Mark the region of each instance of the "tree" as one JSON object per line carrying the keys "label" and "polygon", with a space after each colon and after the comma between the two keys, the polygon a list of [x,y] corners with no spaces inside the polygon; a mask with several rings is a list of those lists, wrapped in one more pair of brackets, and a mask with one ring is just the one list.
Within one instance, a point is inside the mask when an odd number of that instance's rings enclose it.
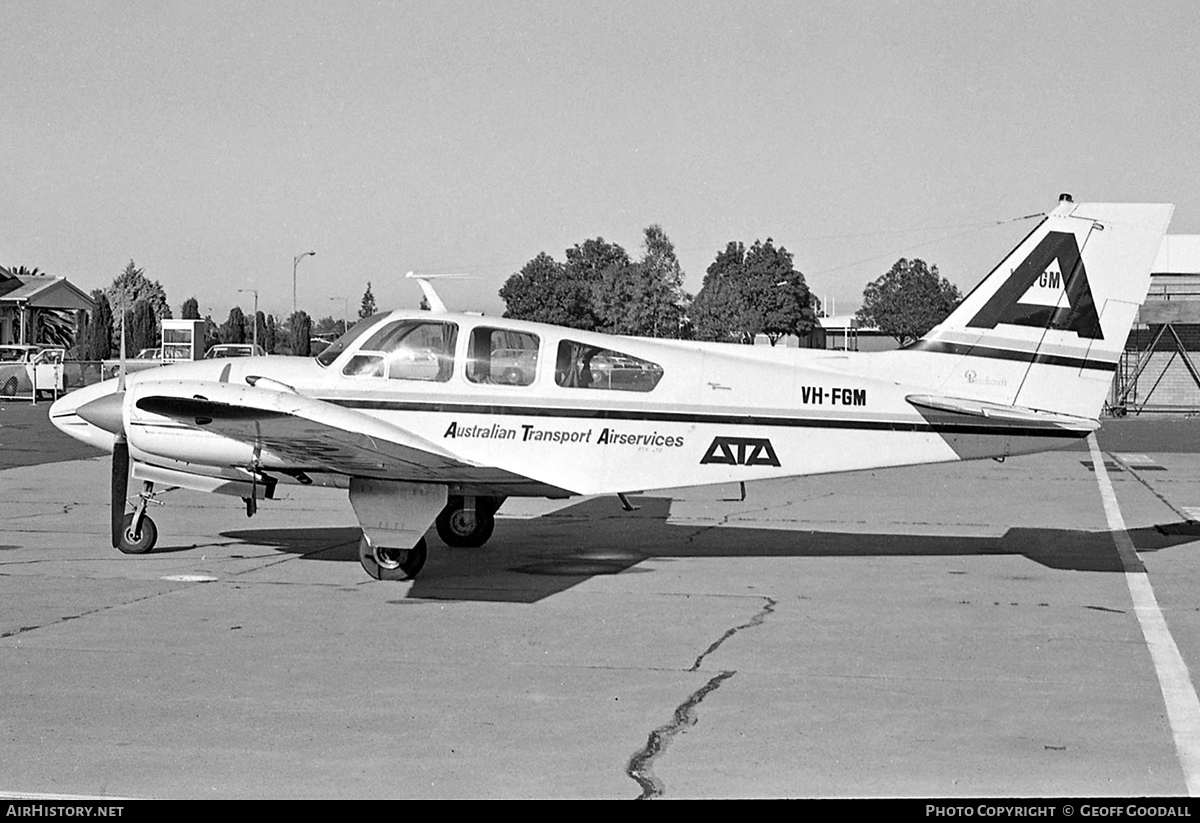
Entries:
{"label": "tree", "polygon": [[582,282],[597,283],[606,270],[615,267],[619,268],[629,266],[631,261],[627,253],[620,245],[607,242],[600,236],[566,250],[566,272],[569,278]]}
{"label": "tree", "polygon": [[278,324],[274,315],[267,315],[265,323],[265,334],[263,338],[262,346],[267,353],[272,354],[278,353],[279,337],[278,328]]}
{"label": "tree", "polygon": [[652,225],[645,230],[643,259],[637,263],[631,263],[620,255],[612,254],[593,288],[594,311],[598,318],[598,330],[610,333],[654,337],[678,337],[689,296],[682,290],[683,273],[671,243],[659,225]]}
{"label": "tree", "polygon": [[642,266],[646,271],[651,286],[648,302],[648,311],[655,337],[679,337],[692,297],[682,289],[684,274],[673,245],[659,224],[653,224],[644,230]]}
{"label": "tree", "polygon": [[344,319],[336,319],[331,316],[326,316],[317,321],[313,328],[313,334],[318,337],[330,337],[335,339],[345,333],[346,328]]}
{"label": "tree", "polygon": [[201,319],[198,308],[198,300],[194,297],[190,297],[184,301],[181,307],[181,319]]}
{"label": "tree", "polygon": [[87,361],[99,361],[110,357],[112,352],[113,318],[111,306],[103,290],[97,289],[90,294],[95,306],[87,323],[80,335],[80,359]]}
{"label": "tree", "polygon": [[948,316],[962,298],[958,288],[940,276],[936,265],[930,266],[920,259],[908,260],[900,258],[887,273],[865,287],[863,294],[863,305],[856,313],[856,318],[861,325],[874,327],[895,338],[903,346],[918,339]]}
{"label": "tree", "polygon": [[[163,287],[156,281],[149,280],[144,274],[144,270],[136,267],[133,259],[114,280],[106,291],[106,295],[115,312],[126,312],[131,311],[135,303],[140,300],[147,301],[153,312],[156,322],[172,316]],[[113,341],[113,349],[118,348],[119,342],[114,336]]]}
{"label": "tree", "polygon": [[301,310],[292,314],[288,320],[288,337],[290,342],[291,354],[296,356],[307,357],[311,356],[312,319],[305,311]]}
{"label": "tree", "polygon": [[591,290],[570,278],[564,266],[542,251],[508,279],[498,293],[506,304],[505,317],[548,323],[576,328],[594,328],[595,320],[591,307]]}
{"label": "tree", "polygon": [[220,338],[222,343],[241,344],[246,342],[246,318],[240,307],[235,306],[230,310],[227,320],[220,328]]}
{"label": "tree", "polygon": [[784,247],[775,247],[770,237],[764,243],[756,241],[747,254],[744,262],[745,276],[742,314],[741,319],[746,334],[765,334],[773,347],[783,336],[792,335],[802,337],[810,333],[817,322],[813,299],[802,274],[794,268],[793,257]]}
{"label": "tree", "polygon": [[204,316],[204,347],[206,351],[221,342],[220,335],[220,328],[209,314]]}
{"label": "tree", "polygon": [[254,325],[248,333],[252,341],[257,340],[259,347],[268,352],[271,350],[266,348],[267,328],[267,319],[265,314],[261,310],[256,312]]}
{"label": "tree", "polygon": [[525,264],[519,272],[509,277],[499,293],[506,304],[505,317],[530,320],[589,330],[605,325],[598,313],[594,298],[605,277],[617,277],[616,271],[632,266],[628,255],[620,245],[609,243],[598,237],[566,250],[566,264],[559,263],[543,251]]}
{"label": "tree", "polygon": [[74,312],[67,310],[40,308],[34,313],[34,342],[39,343],[69,348],[74,344],[76,333],[76,321]]}
{"label": "tree", "polygon": [[172,313],[167,302],[165,291],[159,282],[149,280],[144,273],[144,269],[137,268],[132,259],[129,263],[114,280],[106,292],[111,305],[128,311],[137,300],[148,300],[157,319],[172,318]]}
{"label": "tree", "polygon": [[360,319],[364,319],[373,315],[377,312],[376,302],[371,289],[371,283],[369,280],[366,289],[362,297],[360,309],[358,315]]}
{"label": "tree", "polygon": [[764,334],[774,346],[782,336],[792,334],[801,337],[811,332],[816,320],[815,303],[802,274],[794,268],[792,255],[783,247],[776,248],[769,237],[765,242],[757,240],[748,251],[741,242],[731,241],[708,268],[702,289],[693,303],[692,314],[697,337],[704,340],[733,341],[752,344],[758,334]]}
{"label": "tree", "polygon": [[142,299],[134,302],[132,307],[125,315],[126,352],[129,357],[135,355],[143,349],[158,346],[160,341],[160,332],[159,319],[155,313],[154,305],[148,300]]}
{"label": "tree", "polygon": [[708,341],[745,342],[737,332],[741,307],[741,290],[739,281],[745,257],[745,247],[740,241],[731,241],[717,255],[706,271],[702,286],[692,305],[692,318],[697,339]]}

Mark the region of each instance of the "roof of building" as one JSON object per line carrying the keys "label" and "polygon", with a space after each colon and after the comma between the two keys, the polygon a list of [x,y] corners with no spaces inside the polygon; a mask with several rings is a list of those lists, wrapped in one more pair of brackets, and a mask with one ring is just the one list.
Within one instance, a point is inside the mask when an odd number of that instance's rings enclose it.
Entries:
{"label": "roof of building", "polygon": [[36,308],[79,310],[92,310],[96,306],[89,296],[65,278],[47,275],[15,275],[0,266],[0,305],[13,305],[22,304]]}
{"label": "roof of building", "polygon": [[1166,235],[1163,239],[1152,270],[1155,275],[1200,274],[1200,235]]}

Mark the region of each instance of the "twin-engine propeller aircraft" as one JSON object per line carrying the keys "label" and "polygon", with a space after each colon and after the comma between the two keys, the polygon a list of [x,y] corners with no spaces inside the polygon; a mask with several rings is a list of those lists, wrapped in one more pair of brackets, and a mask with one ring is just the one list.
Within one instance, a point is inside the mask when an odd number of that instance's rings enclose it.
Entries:
{"label": "twin-engine propeller aircraft", "polygon": [[[568,496],[628,492],[1031,453],[1067,445],[1094,430],[1134,317],[1149,288],[1149,270],[1174,209],[1168,205],[1076,204],[1067,197],[967,296],[945,322],[905,349],[871,354],[774,348],[612,336],[534,323],[448,312],[428,281],[420,281],[433,311],[398,311],[365,318],[316,358],[266,357],[172,365],[74,391],[51,406],[53,424],[77,439],[112,452],[112,545],[128,553],[148,552],[158,532],[145,507],[166,486],[240,496],[249,515],[283,483],[345,487],[362,530],[359,555],[364,569],[376,579],[412,579],[424,566],[429,525],[451,546],[481,546],[493,532],[495,514],[507,496]],[[144,486],[131,513],[125,514],[129,470]]]}

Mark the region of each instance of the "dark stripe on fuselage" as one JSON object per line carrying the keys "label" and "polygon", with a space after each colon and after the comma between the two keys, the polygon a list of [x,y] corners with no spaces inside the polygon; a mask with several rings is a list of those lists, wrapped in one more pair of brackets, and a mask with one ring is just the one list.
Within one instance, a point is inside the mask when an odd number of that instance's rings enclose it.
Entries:
{"label": "dark stripe on fuselage", "polygon": [[985,418],[976,419],[965,416],[958,422],[894,421],[838,419],[687,412],[671,412],[597,408],[589,409],[457,403],[330,398],[321,398],[324,402],[361,411],[395,411],[452,414],[471,414],[593,420],[614,420],[659,423],[669,422],[706,424],[903,432],[932,432],[942,434],[983,434],[1071,439],[1086,437],[1088,431],[1068,430],[1049,424],[1042,426],[1027,425],[1013,426]]}
{"label": "dark stripe on fuselage", "polygon": [[1019,351],[1012,349],[991,348],[983,346],[921,340],[908,347],[907,351],[915,350],[936,353],[979,357],[1075,368],[1116,372],[1117,363],[1076,357]]}

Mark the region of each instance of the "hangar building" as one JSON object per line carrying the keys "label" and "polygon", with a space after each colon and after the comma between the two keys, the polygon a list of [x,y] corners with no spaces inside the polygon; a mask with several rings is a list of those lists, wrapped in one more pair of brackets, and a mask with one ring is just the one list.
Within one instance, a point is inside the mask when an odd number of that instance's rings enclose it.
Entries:
{"label": "hangar building", "polygon": [[1152,270],[1150,291],[1131,333],[1114,381],[1110,404],[1112,413],[1119,415],[1152,412],[1200,413],[1200,235],[1166,235]]}

